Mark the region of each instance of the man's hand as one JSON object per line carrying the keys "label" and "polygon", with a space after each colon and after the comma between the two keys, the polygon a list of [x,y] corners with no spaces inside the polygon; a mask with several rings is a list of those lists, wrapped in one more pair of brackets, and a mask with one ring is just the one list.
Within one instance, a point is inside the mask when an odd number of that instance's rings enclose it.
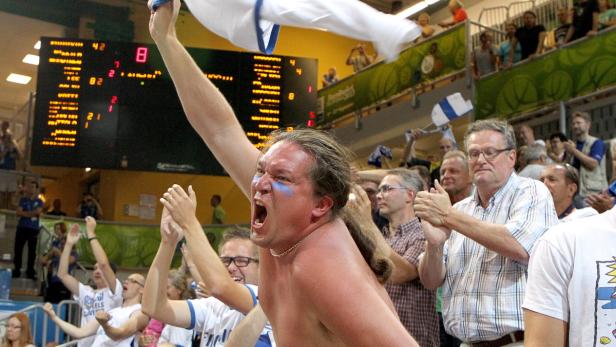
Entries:
{"label": "man's hand", "polygon": [[[167,38],[176,36],[175,25],[181,5],[179,0],[174,0],[160,6],[155,12],[151,12],[149,24],[149,29],[151,36],[155,42],[159,43],[163,41]],[[152,0],[148,0],[148,7],[152,9]]]}
{"label": "man's hand", "polygon": [[596,194],[590,194],[585,198],[585,202],[600,213],[610,210],[614,206],[614,202],[615,198],[610,196],[605,193],[600,193]]}
{"label": "man's hand", "polygon": [[49,315],[50,319],[52,319],[53,320],[56,316],[55,312],[53,309],[53,305],[50,303],[45,303],[43,307],[44,312]]}
{"label": "man's hand", "polygon": [[370,201],[367,195],[363,189],[357,184],[353,184],[351,187],[351,193],[349,194],[349,198],[344,208],[361,224],[365,222],[372,222],[372,218],[371,205]]}
{"label": "man's hand", "polygon": [[196,194],[190,185],[188,189],[188,193],[186,193],[182,187],[176,184],[174,184],[167,192],[163,194],[163,198],[161,198],[161,202],[169,212],[173,219],[182,229],[186,230],[188,225],[196,221],[197,221],[196,214],[196,205],[197,207]]}
{"label": "man's hand", "polygon": [[439,247],[445,244],[445,243],[449,238],[451,233],[450,229],[443,227],[436,227],[424,220],[422,222],[422,229],[427,242],[432,246],[436,246]]}
{"label": "man's hand", "polygon": [[576,144],[571,140],[567,140],[569,141],[564,142],[564,147],[566,152],[572,154],[576,148]]}
{"label": "man's hand", "polygon": [[432,188],[429,193],[425,191],[418,192],[414,204],[414,209],[417,216],[423,220],[427,221],[434,226],[440,227],[441,226],[445,226],[446,221],[445,220],[451,209],[451,202],[447,193],[437,180],[435,180],[435,188]]}
{"label": "man's hand", "polygon": [[99,323],[102,326],[106,325],[111,318],[111,316],[107,312],[100,310],[96,312],[95,317],[96,319]]}
{"label": "man's hand", "polygon": [[91,238],[96,237],[96,233],[95,231],[97,224],[96,220],[92,217],[90,216],[88,216],[85,218],[86,230],[88,238]]}
{"label": "man's hand", "polygon": [[81,237],[80,230],[80,228],[78,224],[72,224],[71,228],[67,234],[66,241],[66,245],[72,247],[78,242]]}

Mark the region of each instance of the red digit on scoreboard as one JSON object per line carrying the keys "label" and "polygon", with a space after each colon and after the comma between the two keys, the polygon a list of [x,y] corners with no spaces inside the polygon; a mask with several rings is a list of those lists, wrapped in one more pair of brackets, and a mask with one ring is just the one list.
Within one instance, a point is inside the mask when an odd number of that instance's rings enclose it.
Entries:
{"label": "red digit on scoreboard", "polygon": [[147,47],[138,47],[136,52],[136,56],[135,61],[138,63],[146,63],[147,59],[148,49]]}

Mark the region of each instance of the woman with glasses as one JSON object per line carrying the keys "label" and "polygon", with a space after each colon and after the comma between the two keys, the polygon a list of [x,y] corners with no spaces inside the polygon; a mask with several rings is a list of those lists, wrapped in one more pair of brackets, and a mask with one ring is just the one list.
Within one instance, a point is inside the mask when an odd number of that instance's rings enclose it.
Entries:
{"label": "woman with glasses", "polygon": [[1,347],[34,347],[33,340],[30,329],[30,325],[28,317],[25,313],[18,312],[11,315],[8,321],[6,333],[2,340]]}

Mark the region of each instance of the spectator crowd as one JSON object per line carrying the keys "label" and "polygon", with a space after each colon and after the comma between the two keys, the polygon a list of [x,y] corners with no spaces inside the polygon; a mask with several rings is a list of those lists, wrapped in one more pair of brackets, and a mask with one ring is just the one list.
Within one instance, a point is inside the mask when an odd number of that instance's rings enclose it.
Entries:
{"label": "spectator crowd", "polygon": [[[312,129],[276,132],[262,153],[249,142],[226,101],[201,72],[180,43],[173,28],[177,15],[170,3],[151,13],[150,32],[174,81],[188,119],[251,203],[250,230],[234,227],[226,229],[217,247],[209,242],[196,215],[197,191],[174,184],[161,196],[160,245],[147,273],[132,273],[122,282],[98,239],[96,218],[103,216],[100,204],[87,192],[78,208],[86,227],[56,223],[54,243],[43,259],[49,274],[50,289],[45,310],[50,319],[81,346],[298,346],[581,346],[607,344],[616,339],[612,328],[616,318],[614,271],[616,267],[616,168],[612,143],[592,135],[592,115],[578,110],[571,115],[570,138],[560,132],[538,140],[530,123],[513,127],[505,121],[492,119],[471,122],[459,146],[452,135],[439,139],[439,158],[429,161],[416,157],[413,146],[426,132],[411,130],[401,167],[389,170],[352,170],[348,151],[325,132]],[[494,47],[490,33],[481,33],[481,46],[473,54],[475,77],[544,52],[545,30],[534,13],[524,12],[524,27],[507,24],[507,46]],[[35,232],[43,204],[37,196],[37,183],[27,184],[17,212],[19,218],[15,273],[19,277],[22,247],[28,243],[29,253],[26,276],[33,277]],[[562,42],[594,34],[605,2],[580,1]],[[77,258],[74,246],[84,237],[96,260],[89,285],[74,278],[71,269]],[[82,308],[79,327],[65,320],[50,304],[72,295]],[[21,340],[20,346],[31,346],[32,339],[21,315],[11,316],[4,343]],[[346,62],[358,71],[372,61],[361,44],[352,51]],[[445,28],[467,18],[460,1],[449,2],[452,19],[439,24]],[[219,194],[210,198],[213,223],[223,224],[226,215]],[[179,269],[170,269],[175,252],[181,250],[183,262]],[[424,15],[423,28],[430,22]],[[61,213],[60,203],[53,210]]]}

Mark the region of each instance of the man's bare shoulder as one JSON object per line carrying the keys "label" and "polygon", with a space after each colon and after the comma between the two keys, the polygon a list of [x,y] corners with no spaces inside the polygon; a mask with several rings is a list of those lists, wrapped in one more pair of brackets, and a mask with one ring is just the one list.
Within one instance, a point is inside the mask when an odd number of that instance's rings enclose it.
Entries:
{"label": "man's bare shoulder", "polygon": [[305,285],[305,289],[314,288],[315,285],[322,288],[330,286],[334,289],[342,283],[352,281],[370,282],[375,279],[368,265],[361,255],[348,230],[342,221],[336,221],[329,224],[323,229],[315,231],[317,235],[299,249],[293,262],[293,275],[300,285]]}

